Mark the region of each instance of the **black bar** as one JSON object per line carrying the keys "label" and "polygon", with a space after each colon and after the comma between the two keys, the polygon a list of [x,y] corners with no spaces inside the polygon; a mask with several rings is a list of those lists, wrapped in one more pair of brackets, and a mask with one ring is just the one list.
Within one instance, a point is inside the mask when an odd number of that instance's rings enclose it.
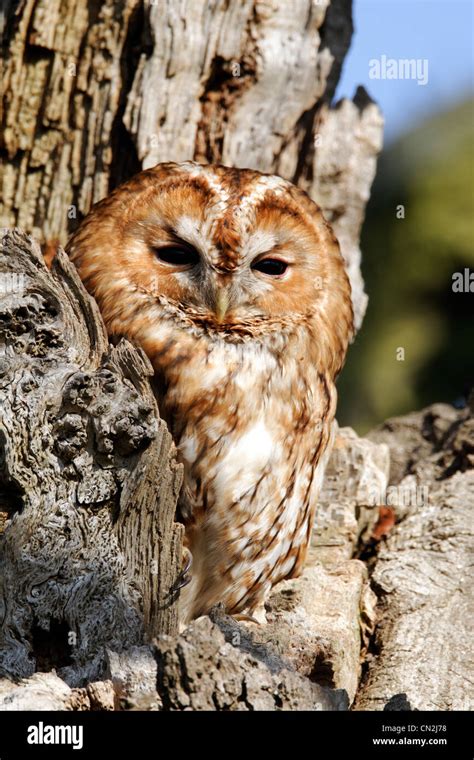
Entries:
{"label": "black bar", "polygon": [[[105,759],[148,760],[152,758],[192,756],[196,753],[219,757],[237,752],[242,759],[253,756],[258,751],[266,754],[290,752],[293,757],[298,751],[312,758],[342,757],[400,758],[451,758],[455,760],[473,760],[472,714],[467,712],[292,712],[241,712],[214,713],[194,712],[4,712],[0,713],[0,760],[14,760],[25,757],[98,757]],[[48,744],[49,739],[68,740],[79,747],[74,750],[72,744]]]}

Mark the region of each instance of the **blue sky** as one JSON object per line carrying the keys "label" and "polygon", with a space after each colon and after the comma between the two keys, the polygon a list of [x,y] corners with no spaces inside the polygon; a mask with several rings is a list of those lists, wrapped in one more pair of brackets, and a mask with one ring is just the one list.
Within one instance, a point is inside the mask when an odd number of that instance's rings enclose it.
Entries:
{"label": "blue sky", "polygon": [[[364,85],[370,95],[381,107],[386,121],[385,144],[389,144],[401,134],[434,113],[447,109],[473,92],[474,55],[473,32],[474,0],[354,0],[353,10],[355,30],[335,98],[352,97],[358,84]],[[369,79],[369,60],[378,59],[385,55],[389,59],[428,59],[428,82],[424,86],[410,79]]]}

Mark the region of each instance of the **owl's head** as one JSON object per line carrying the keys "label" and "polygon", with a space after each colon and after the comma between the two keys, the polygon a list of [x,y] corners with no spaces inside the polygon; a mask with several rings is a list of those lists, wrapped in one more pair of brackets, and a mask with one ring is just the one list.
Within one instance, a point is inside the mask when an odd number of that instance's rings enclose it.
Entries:
{"label": "owl's head", "polygon": [[329,331],[344,354],[352,332],[352,312],[349,283],[336,239],[319,208],[305,193],[281,178],[249,170],[187,162],[160,164],[135,176],[94,207],[70,240],[67,249],[88,289],[96,298],[109,330],[134,336],[130,326],[133,321],[162,318],[177,320],[183,330],[201,330],[212,339],[260,339],[273,331],[289,332],[305,325],[315,333]]}

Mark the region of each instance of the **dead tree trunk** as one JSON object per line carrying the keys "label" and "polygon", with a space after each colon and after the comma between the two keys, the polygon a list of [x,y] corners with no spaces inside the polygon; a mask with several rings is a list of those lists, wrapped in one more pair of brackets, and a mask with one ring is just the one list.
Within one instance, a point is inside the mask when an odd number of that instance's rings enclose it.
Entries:
{"label": "dead tree trunk", "polygon": [[3,519],[3,533],[0,537],[0,673],[18,677],[55,668],[70,685],[96,679],[103,673],[105,646],[120,650],[143,641],[144,637],[177,630],[176,600],[170,590],[178,574],[182,528],[173,522],[182,469],[175,461],[173,444],[165,423],[160,420],[148,379],[152,371],[146,356],[123,340],[117,347],[108,346],[106,333],[95,303],[88,295],[64,252],[57,256],[51,274],[44,263],[38,246],[17,231],[4,233],[0,258],[0,322],[2,326],[0,348],[0,509]]}
{"label": "dead tree trunk", "polygon": [[58,239],[63,246],[80,218],[115,186],[139,170],[163,161],[199,160],[278,173],[302,186],[322,207],[338,234],[351,279],[357,324],[362,322],[366,302],[360,270],[359,233],[381,143],[382,120],[378,109],[361,90],[354,99],[334,108],[330,105],[352,34],[351,0],[286,0],[276,3],[247,0],[240,2],[193,0],[178,4],[173,0],[128,0],[47,2],[43,0],[24,0],[16,11],[11,3],[5,35],[5,101],[2,157],[6,162],[3,198],[0,207],[0,225],[21,227],[43,242]]}

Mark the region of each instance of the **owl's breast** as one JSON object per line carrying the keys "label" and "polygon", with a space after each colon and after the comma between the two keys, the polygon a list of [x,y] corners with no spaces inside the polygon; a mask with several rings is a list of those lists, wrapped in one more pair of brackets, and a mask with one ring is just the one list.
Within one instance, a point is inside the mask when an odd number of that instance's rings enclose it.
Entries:
{"label": "owl's breast", "polygon": [[290,352],[276,352],[259,343],[232,344],[222,340],[213,342],[193,341],[180,334],[163,338],[164,349],[155,354],[154,364],[165,380],[159,401],[160,410],[168,423],[178,449],[178,455],[185,468],[185,492],[192,514],[212,503],[236,504],[246,500],[249,510],[257,509],[264,489],[274,498],[280,488],[277,481],[288,481],[301,464],[312,456],[312,444],[321,437],[320,420],[327,412],[325,389],[315,369],[295,360]]}
{"label": "owl's breast", "polygon": [[249,607],[277,580],[297,571],[304,556],[315,504],[314,483],[320,481],[321,457],[327,445],[332,417],[332,404],[327,384],[310,364],[297,361],[301,353],[276,353],[258,344],[229,344],[222,340],[211,345],[199,341],[194,347],[182,341],[169,341],[167,350],[159,355],[159,370],[165,379],[160,407],[170,425],[184,470],[184,480],[180,501],[181,513],[186,525],[186,539],[194,558],[192,587],[186,591],[187,606],[195,615],[217,601],[226,601],[229,608],[237,610]]}
{"label": "owl's breast", "polygon": [[228,503],[237,503],[276,457],[281,448],[281,416],[272,377],[276,370],[274,359],[261,351],[249,349],[240,351],[234,347],[218,346],[204,357],[193,357],[186,368],[182,367],[181,371],[173,386],[168,385],[166,404],[173,419],[173,428],[180,459],[184,463],[189,482],[194,484],[196,507],[202,497],[195,488],[204,482],[208,485],[205,497],[208,501],[212,493],[213,499]]}

